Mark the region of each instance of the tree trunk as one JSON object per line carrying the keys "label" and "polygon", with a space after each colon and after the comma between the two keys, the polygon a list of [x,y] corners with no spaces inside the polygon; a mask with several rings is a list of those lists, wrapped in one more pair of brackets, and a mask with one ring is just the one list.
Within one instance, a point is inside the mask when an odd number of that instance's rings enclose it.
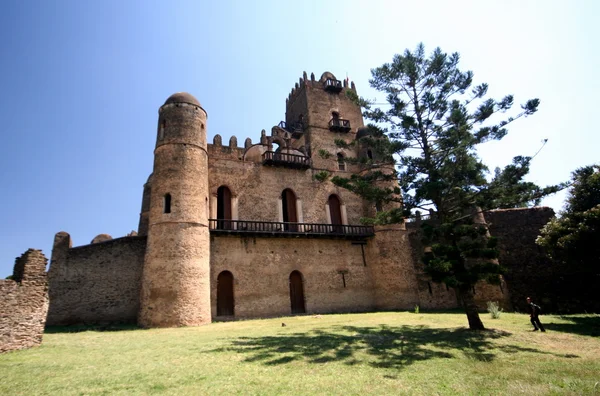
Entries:
{"label": "tree trunk", "polygon": [[459,290],[459,296],[462,300],[465,311],[467,315],[469,325],[469,329],[474,330],[485,330],[484,326],[479,316],[478,310],[474,300],[473,294],[471,289],[463,290],[465,289]]}

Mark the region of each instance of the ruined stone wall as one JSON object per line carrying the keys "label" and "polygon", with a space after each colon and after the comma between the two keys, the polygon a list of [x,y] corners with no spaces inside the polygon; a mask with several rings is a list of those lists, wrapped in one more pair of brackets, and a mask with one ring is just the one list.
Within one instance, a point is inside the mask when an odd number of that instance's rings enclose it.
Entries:
{"label": "ruined stone wall", "polygon": [[211,298],[213,319],[217,312],[217,277],[223,271],[230,271],[234,279],[235,318],[265,317],[291,314],[291,307],[289,277],[293,270],[301,271],[304,281],[304,290],[306,313],[322,313],[368,311],[375,309],[376,305],[370,265],[364,266],[361,247],[348,240],[334,239],[287,238],[272,238],[244,236],[212,236],[211,237]]}
{"label": "ruined stone wall", "polygon": [[49,274],[49,288],[50,304],[47,325],[54,325],[117,323],[136,323],[139,307],[141,274],[146,248],[146,237],[124,237],[100,243],[70,248],[71,242],[68,233],[60,232],[55,238]]}
{"label": "ruined stone wall", "polygon": [[12,350],[17,350],[39,345],[41,343],[48,309],[48,284],[45,270],[47,260],[40,250],[29,249],[16,260],[12,280],[0,280],[0,353]]}
{"label": "ruined stone wall", "polygon": [[523,312],[527,309],[525,301],[526,296],[531,296],[538,304],[543,306],[546,312],[558,310],[559,306],[557,299],[557,293],[563,285],[557,284],[561,271],[545,254],[544,250],[536,245],[535,241],[541,228],[554,216],[554,211],[547,207],[499,210],[495,210],[484,213],[491,234],[498,239],[498,245],[500,253],[499,260],[501,265],[507,269],[505,276],[511,296],[512,303],[515,309]]}

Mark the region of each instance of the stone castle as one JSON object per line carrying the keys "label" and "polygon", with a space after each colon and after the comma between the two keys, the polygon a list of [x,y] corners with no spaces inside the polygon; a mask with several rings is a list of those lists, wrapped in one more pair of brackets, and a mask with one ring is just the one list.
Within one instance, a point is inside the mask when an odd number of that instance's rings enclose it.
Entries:
{"label": "stone castle", "polygon": [[[356,90],[354,83],[338,80],[328,71],[318,79],[304,73],[287,98],[285,122],[273,127],[268,137],[264,129],[257,143],[248,138],[240,148],[235,136],[224,146],[219,135],[207,144],[207,112],[196,98],[186,93],[175,93],[159,109],[153,170],[144,186],[138,234],[115,239],[101,234],[88,245],[73,248],[69,234],[60,231],[55,237],[48,277],[50,302],[47,324],[136,323],[145,327],[194,326],[217,320],[264,317],[306,313],[350,312],[423,308],[453,308],[461,305],[452,289],[430,281],[423,273],[419,258],[418,221],[375,227],[361,225],[360,219],[388,208],[365,200],[315,176],[322,172],[347,176],[364,171],[364,167],[347,159],[365,157],[378,162],[370,150],[359,143],[367,134],[360,108],[346,96],[346,90]],[[513,249],[532,249],[539,228],[554,214],[550,208],[518,209],[519,219],[538,219],[516,236],[505,231],[516,211],[493,211],[492,235],[497,228],[506,237],[499,242],[508,266],[519,264]],[[504,307],[511,307],[510,284],[476,286],[475,295],[478,302],[499,301]],[[358,141],[354,149],[339,149],[334,140]],[[333,155],[318,155],[325,150]]]}

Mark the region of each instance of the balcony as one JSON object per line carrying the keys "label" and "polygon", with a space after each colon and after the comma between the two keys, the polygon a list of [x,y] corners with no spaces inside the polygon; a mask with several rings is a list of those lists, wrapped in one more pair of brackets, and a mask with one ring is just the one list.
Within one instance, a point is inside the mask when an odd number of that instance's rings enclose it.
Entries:
{"label": "balcony", "polygon": [[324,82],[324,89],[329,92],[339,93],[343,88],[342,82],[340,80],[328,79]]}
{"label": "balcony", "polygon": [[329,130],[331,131],[344,132],[348,132],[351,130],[350,121],[348,120],[336,118],[332,118],[329,122]]}
{"label": "balcony", "polygon": [[305,156],[271,151],[267,151],[262,155],[263,161],[262,160],[263,165],[280,166],[291,168],[301,169],[305,169],[311,167],[311,159]]}
{"label": "balcony", "polygon": [[301,137],[304,132],[304,125],[302,122],[286,123],[285,121],[281,121],[278,125],[278,127],[283,129],[291,133],[292,133],[292,137],[297,139],[297,138]]}
{"label": "balcony", "polygon": [[324,238],[361,239],[368,237],[374,236],[374,229],[372,226],[354,225],[342,225],[302,223],[273,222],[238,220],[229,220],[209,219],[209,228],[211,233],[216,235],[239,234],[247,234],[271,237],[301,237]]}

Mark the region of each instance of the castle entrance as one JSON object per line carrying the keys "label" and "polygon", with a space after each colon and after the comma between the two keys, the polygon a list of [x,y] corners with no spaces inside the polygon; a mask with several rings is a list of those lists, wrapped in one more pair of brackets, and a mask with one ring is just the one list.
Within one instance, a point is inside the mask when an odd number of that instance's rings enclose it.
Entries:
{"label": "castle entrance", "polygon": [[305,313],[305,305],[304,296],[302,274],[298,271],[293,271],[290,275],[289,282],[290,288],[291,310],[291,314],[296,314]]}
{"label": "castle entrance", "polygon": [[234,316],[234,301],[233,280],[233,276],[231,272],[227,271],[223,271],[218,275],[217,282],[217,316]]}

